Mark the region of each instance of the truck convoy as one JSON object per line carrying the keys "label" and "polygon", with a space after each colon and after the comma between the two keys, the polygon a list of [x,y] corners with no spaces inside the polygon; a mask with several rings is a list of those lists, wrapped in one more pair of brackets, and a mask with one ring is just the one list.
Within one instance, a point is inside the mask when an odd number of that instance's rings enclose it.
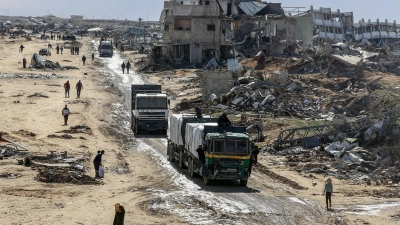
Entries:
{"label": "truck convoy", "polygon": [[137,135],[144,131],[162,131],[163,134],[167,134],[168,125],[169,109],[169,101],[167,95],[161,91],[161,85],[131,85],[131,128],[133,132]]}
{"label": "truck convoy", "polygon": [[113,49],[112,42],[110,41],[101,41],[99,47],[98,46],[99,56],[102,57],[106,57],[104,56],[112,57],[113,55]]}
{"label": "truck convoy", "polygon": [[[246,128],[241,126],[219,127],[217,123],[218,118],[213,118],[205,116],[198,118],[190,114],[173,114],[170,119],[170,135],[168,139],[167,152],[168,161],[179,161],[179,168],[188,167],[189,174],[193,177],[197,174],[202,175],[205,185],[209,185],[211,180],[239,180],[241,186],[247,186],[248,174],[248,170],[250,163],[250,156],[253,145],[249,137],[246,133]],[[202,174],[201,164],[196,150],[200,144],[205,150],[205,158],[206,174]]]}

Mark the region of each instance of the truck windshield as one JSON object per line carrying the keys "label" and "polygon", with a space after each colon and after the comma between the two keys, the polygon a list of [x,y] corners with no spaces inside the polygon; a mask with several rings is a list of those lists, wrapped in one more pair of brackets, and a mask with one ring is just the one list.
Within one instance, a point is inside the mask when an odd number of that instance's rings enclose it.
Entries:
{"label": "truck windshield", "polygon": [[137,99],[137,109],[166,109],[168,108],[167,103],[167,99],[164,97],[141,97]]}
{"label": "truck windshield", "polygon": [[220,139],[218,140],[214,140],[213,143],[213,153],[242,154],[246,154],[248,153],[247,148],[248,150],[248,141],[246,140],[234,140],[226,139],[228,140]]}
{"label": "truck windshield", "polygon": [[101,45],[101,49],[112,49],[112,46],[110,45]]}

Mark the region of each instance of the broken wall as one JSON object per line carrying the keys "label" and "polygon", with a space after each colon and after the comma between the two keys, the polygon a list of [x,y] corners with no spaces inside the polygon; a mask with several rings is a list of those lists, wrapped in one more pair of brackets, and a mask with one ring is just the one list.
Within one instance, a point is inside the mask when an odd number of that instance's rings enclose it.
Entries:
{"label": "broken wall", "polygon": [[228,93],[231,89],[233,86],[234,80],[232,76],[232,71],[209,71],[205,72],[201,72],[195,74],[202,78],[200,82],[202,82],[200,84],[202,87],[202,99],[203,101],[207,101],[210,97],[211,94],[215,94],[217,96]]}

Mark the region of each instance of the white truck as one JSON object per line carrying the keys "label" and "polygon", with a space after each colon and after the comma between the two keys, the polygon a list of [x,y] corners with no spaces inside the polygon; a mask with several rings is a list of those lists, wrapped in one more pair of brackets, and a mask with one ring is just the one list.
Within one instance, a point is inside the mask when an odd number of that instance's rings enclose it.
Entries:
{"label": "white truck", "polygon": [[104,56],[112,57],[113,55],[113,50],[112,41],[101,41],[99,47],[98,46],[99,56],[102,57],[106,57]]}
{"label": "white truck", "polygon": [[131,88],[131,128],[133,132],[137,135],[144,131],[160,131],[164,134],[167,134],[168,125],[169,109],[169,101],[167,96],[164,92],[162,94],[161,85],[132,85]]}
{"label": "white truck", "polygon": [[[168,139],[168,144],[167,148],[168,160],[172,162],[179,161],[179,168],[188,167],[190,176],[194,176],[198,174],[202,176],[205,184],[209,185],[211,180],[239,180],[241,185],[246,186],[248,178],[248,170],[250,163],[250,156],[253,145],[249,137],[246,133],[246,127],[237,126],[227,127],[219,127],[217,123],[218,119],[205,116],[198,118],[194,115],[188,114],[173,114],[170,119],[170,135]],[[205,158],[206,173],[202,174],[201,164],[196,150],[200,144],[206,151]]]}

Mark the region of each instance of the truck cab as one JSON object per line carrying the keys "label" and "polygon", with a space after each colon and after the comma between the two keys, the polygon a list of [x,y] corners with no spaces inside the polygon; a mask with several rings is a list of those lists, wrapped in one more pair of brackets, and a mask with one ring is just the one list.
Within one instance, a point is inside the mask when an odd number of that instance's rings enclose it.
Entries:
{"label": "truck cab", "polygon": [[99,46],[98,48],[100,57],[103,57],[107,56],[112,57],[113,55],[113,49],[112,42],[110,41],[101,41]]}
{"label": "truck cab", "polygon": [[155,85],[132,85],[132,129],[135,134],[139,134],[143,131],[159,131],[161,130],[163,134],[167,133],[168,126],[169,108],[169,102],[168,97],[165,93],[161,93],[161,86]]}
{"label": "truck cab", "polygon": [[207,174],[203,175],[204,181],[207,185],[210,180],[239,180],[241,185],[246,186],[248,178],[248,170],[250,163],[250,151],[252,143],[249,137],[245,132],[245,127],[230,127],[226,128],[205,126],[204,129],[206,149],[206,160]]}

